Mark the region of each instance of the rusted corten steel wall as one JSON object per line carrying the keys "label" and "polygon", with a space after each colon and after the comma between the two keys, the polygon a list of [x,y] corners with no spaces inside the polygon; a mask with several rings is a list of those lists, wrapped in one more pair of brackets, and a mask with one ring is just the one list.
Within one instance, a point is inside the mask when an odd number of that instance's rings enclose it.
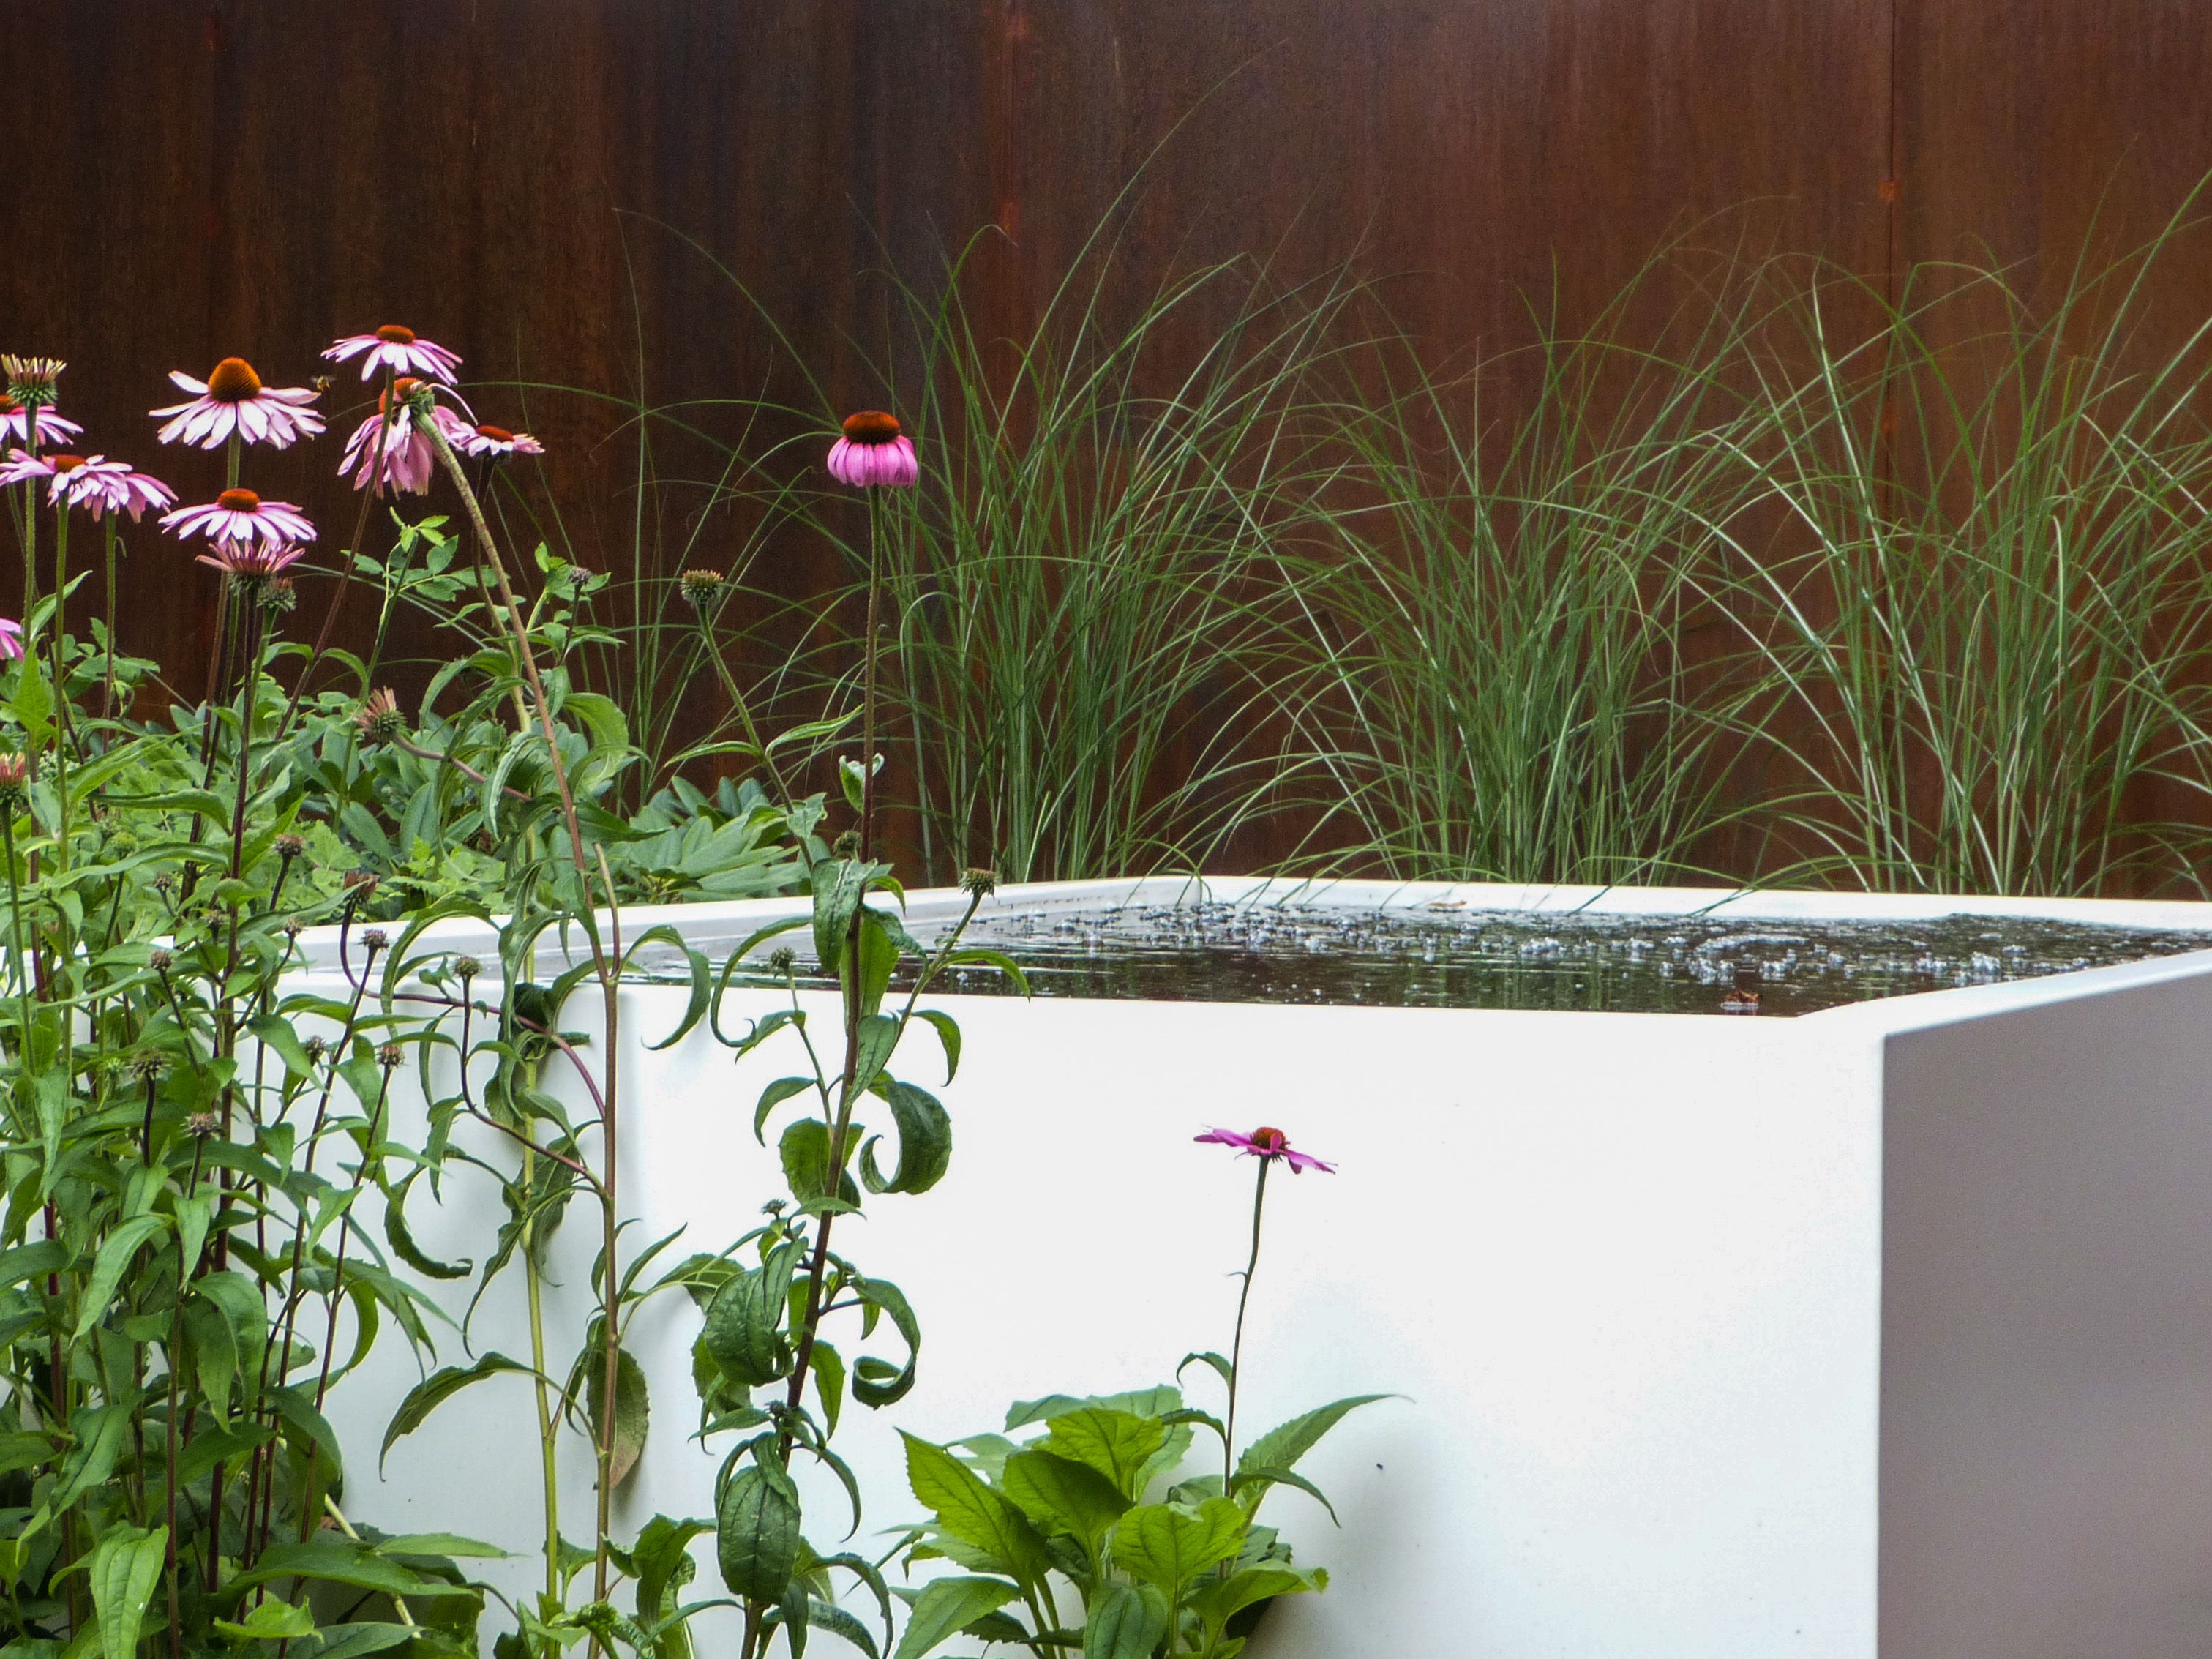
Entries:
{"label": "rusted corten steel wall", "polygon": [[[983,289],[994,325],[1018,333],[1115,193],[1146,170],[1118,280],[1139,294],[1179,264],[1257,252],[1291,275],[1354,257],[1441,362],[1525,338],[1531,295],[1573,318],[1604,299],[1672,235],[1709,223],[1768,247],[1824,252],[1871,276],[1947,254],[2069,262],[2093,220],[2116,238],[2148,234],[2212,162],[2212,7],[2190,0],[8,0],[9,252],[0,265],[0,345],[69,358],[65,404],[98,449],[149,464],[161,372],[240,352],[287,384],[316,373],[315,350],[336,332],[402,319],[465,353],[475,374],[630,390],[662,399],[759,391],[772,373],[766,338],[705,255],[744,282],[836,395],[851,379],[845,338],[882,337],[885,266],[925,276],[944,246],[993,223],[1009,239]],[[134,535],[125,640],[167,662],[198,661],[212,625],[214,582],[145,531]],[[353,520],[328,441],[253,465],[264,492],[301,502],[339,539]],[[538,403],[574,493],[619,473],[576,405]],[[218,486],[219,459],[159,461],[190,497]],[[776,579],[802,594],[831,571],[796,550]],[[2177,318],[2202,308],[2198,270],[2169,268]]]}

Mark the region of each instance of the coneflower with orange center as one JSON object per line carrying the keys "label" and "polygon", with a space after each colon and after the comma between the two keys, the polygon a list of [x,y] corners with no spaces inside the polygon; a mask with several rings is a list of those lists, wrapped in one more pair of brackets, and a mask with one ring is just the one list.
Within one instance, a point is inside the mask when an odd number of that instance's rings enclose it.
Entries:
{"label": "coneflower with orange center", "polygon": [[827,459],[828,471],[840,482],[855,488],[906,488],[918,483],[918,462],[912,441],[903,435],[897,417],[881,410],[863,410],[847,416],[842,423],[842,435],[833,445]]}
{"label": "coneflower with orange center", "polygon": [[201,533],[217,544],[247,543],[277,550],[290,549],[297,557],[297,544],[314,539],[315,528],[297,507],[284,502],[264,501],[255,492],[243,488],[223,490],[214,502],[186,507],[163,515],[161,526],[181,537]]}
{"label": "coneflower with orange center", "polygon": [[149,411],[154,418],[169,417],[156,434],[160,442],[179,442],[213,450],[235,436],[246,443],[266,443],[279,449],[324,430],[324,418],[309,407],[319,395],[310,387],[269,387],[249,362],[237,356],[219,361],[204,382],[176,370],[168,376],[179,389],[193,395],[188,402]]}
{"label": "coneflower with orange center", "polygon": [[453,385],[454,374],[462,361],[458,354],[419,336],[404,325],[386,323],[370,333],[340,337],[322,353],[325,360],[342,363],[361,357],[362,380],[372,380],[380,370]]}

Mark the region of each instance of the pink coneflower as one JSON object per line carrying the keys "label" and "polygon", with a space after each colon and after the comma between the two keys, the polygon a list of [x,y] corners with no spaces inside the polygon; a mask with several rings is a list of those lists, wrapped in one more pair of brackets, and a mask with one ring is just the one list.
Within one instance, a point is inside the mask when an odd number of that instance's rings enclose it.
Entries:
{"label": "pink coneflower", "polygon": [[856,488],[879,487],[911,488],[918,482],[918,463],[912,441],[902,434],[899,421],[890,413],[867,410],[847,416],[842,423],[842,436],[831,447],[827,463],[830,474],[840,482]]}
{"label": "pink coneflower", "polygon": [[250,543],[280,549],[313,539],[316,530],[298,507],[286,503],[264,501],[252,489],[234,489],[223,490],[215,502],[180,509],[163,516],[161,526],[180,536],[204,534],[217,543]]}
{"label": "pink coneflower", "polygon": [[5,465],[0,465],[0,487],[43,481],[49,483],[50,501],[58,495],[62,474],[83,465],[83,457],[65,453],[33,454],[21,448],[11,449]]}
{"label": "pink coneflower", "polygon": [[542,455],[544,452],[543,444],[532,434],[486,423],[471,428],[462,425],[457,436],[449,430],[449,436],[459,453],[472,459],[487,458],[501,459],[515,454]]}
{"label": "pink coneflower", "polygon": [[280,543],[247,540],[218,540],[213,544],[210,551],[197,556],[198,562],[225,572],[228,575],[244,581],[257,581],[278,576],[302,556],[304,549]]}
{"label": "pink coneflower", "polygon": [[378,411],[362,422],[348,440],[338,470],[340,477],[351,473],[356,489],[374,485],[379,492],[427,493],[434,467],[435,450],[424,422],[433,422],[457,449],[473,428],[442,405],[434,405],[427,417],[418,411],[410,397],[422,383],[414,376],[395,380],[389,394],[398,399],[379,449],[378,429],[387,422],[387,394],[380,392]]}
{"label": "pink coneflower", "polygon": [[241,357],[229,356],[217,363],[204,383],[177,370],[168,376],[179,389],[193,395],[189,402],[149,411],[155,418],[171,417],[157,434],[160,442],[181,442],[210,449],[218,447],[235,434],[246,443],[268,443],[279,449],[324,430],[323,417],[308,407],[319,394],[306,387],[283,388],[266,386],[255,369]]}
{"label": "pink coneflower", "polygon": [[86,459],[79,468],[57,477],[52,490],[65,493],[68,506],[85,507],[96,521],[110,510],[125,512],[135,522],[148,508],[165,508],[176,501],[175,491],[159,480],[125,464],[97,455]]}
{"label": "pink coneflower", "polygon": [[19,660],[25,655],[22,629],[20,623],[11,619],[0,618],[0,660]]}
{"label": "pink coneflower", "polygon": [[1248,1134],[1216,1128],[1194,1138],[1197,1142],[1224,1145],[1263,1159],[1285,1161],[1295,1174],[1310,1168],[1334,1174],[1335,1167],[1310,1155],[1292,1150],[1286,1135],[1279,1129],[1262,1126]]}
{"label": "pink coneflower", "polygon": [[[0,441],[29,442],[33,411],[12,397],[0,392]],[[35,406],[35,427],[38,441],[41,445],[63,443],[82,435],[82,427],[58,415],[50,405]]]}
{"label": "pink coneflower", "polygon": [[340,363],[362,355],[362,380],[372,380],[379,369],[388,369],[396,374],[433,380],[449,385],[454,384],[453,373],[462,361],[456,353],[416,335],[410,328],[389,323],[370,333],[341,337],[322,354],[326,360]]}

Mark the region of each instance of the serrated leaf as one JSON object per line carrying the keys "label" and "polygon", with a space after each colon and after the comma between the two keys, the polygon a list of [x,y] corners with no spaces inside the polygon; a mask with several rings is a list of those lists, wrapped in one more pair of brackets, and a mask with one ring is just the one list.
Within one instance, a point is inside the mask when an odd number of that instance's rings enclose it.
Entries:
{"label": "serrated leaf", "polygon": [[1188,1581],[1235,1558],[1242,1547],[1249,1522],[1240,1506],[1225,1498],[1210,1498],[1194,1515],[1171,1504],[1148,1504],[1130,1510],[1116,1524],[1109,1544],[1114,1560],[1135,1577],[1176,1599]]}
{"label": "serrated leaf", "polygon": [[1160,1449],[1169,1432],[1168,1427],[1156,1419],[1094,1405],[1054,1416],[1042,1448],[1093,1468],[1133,1503],[1142,1498],[1141,1478],[1146,1463]]}
{"label": "serrated leaf", "polygon": [[1259,1437],[1249,1445],[1238,1460],[1239,1473],[1249,1469],[1291,1470],[1337,1423],[1356,1408],[1390,1397],[1384,1394],[1346,1397],[1297,1416]]}
{"label": "serrated leaf", "polygon": [[945,1449],[902,1431],[909,1485],[918,1500],[933,1512],[945,1532],[979,1550],[1017,1577],[1032,1580],[1039,1577],[1045,1555],[1042,1537],[1018,1509]]}
{"label": "serrated leaf", "polygon": [[933,1580],[921,1590],[893,1659],[921,1659],[968,1625],[1018,1597],[1018,1587],[1000,1578],[969,1576],[951,1576]]}
{"label": "serrated leaf", "polygon": [[1165,1596],[1151,1586],[1106,1585],[1093,1600],[1083,1636],[1083,1659],[1149,1659],[1168,1631],[1169,1610]]}

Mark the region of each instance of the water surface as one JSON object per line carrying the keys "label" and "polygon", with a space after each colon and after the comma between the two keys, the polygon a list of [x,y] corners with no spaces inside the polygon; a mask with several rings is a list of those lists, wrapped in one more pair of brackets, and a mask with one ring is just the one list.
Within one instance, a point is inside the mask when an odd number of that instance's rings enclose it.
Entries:
{"label": "water surface", "polygon": [[[1434,1007],[1726,1013],[1732,991],[1755,991],[1760,1017],[1784,1016],[1898,994],[2021,980],[2212,947],[2212,932],[2165,931],[2040,920],[1962,916],[1909,921],[1753,921],[1720,917],[1424,908],[1366,910],[1324,906],[1210,904],[992,913],[971,927],[968,942],[1003,951],[1023,966],[1034,994],[1053,997]],[[990,994],[1012,989],[995,969],[959,967],[939,981],[943,990]],[[803,954],[806,933],[786,936]]]}

